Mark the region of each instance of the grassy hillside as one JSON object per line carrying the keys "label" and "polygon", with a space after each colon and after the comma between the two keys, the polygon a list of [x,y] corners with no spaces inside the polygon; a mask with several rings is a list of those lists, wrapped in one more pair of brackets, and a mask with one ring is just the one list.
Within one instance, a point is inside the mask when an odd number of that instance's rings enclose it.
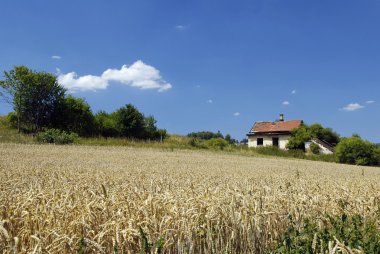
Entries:
{"label": "grassy hillside", "polygon": [[[379,253],[379,215],[380,171],[376,168],[370,168],[301,160],[291,160],[280,158],[251,157],[206,151],[172,150],[119,147],[0,144],[0,227],[0,248],[3,252],[42,253],[138,253],[142,250],[169,253],[263,253],[273,251],[277,253],[314,253],[318,252],[341,253]],[[289,252],[290,248],[299,252]]]}
{"label": "grassy hillside", "polygon": [[15,129],[10,126],[6,119],[6,116],[0,116],[0,143],[34,143],[35,141],[32,136],[30,136],[20,133]]}

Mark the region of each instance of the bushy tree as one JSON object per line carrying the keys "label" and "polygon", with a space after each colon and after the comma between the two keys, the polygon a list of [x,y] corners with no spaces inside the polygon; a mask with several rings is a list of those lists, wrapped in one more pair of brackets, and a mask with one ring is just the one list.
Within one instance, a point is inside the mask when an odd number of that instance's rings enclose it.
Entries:
{"label": "bushy tree", "polygon": [[8,72],[6,70],[4,73],[5,80],[0,81],[0,85],[3,91],[3,96],[6,96],[8,101],[12,103],[17,116],[18,128],[19,130],[21,126],[28,131],[35,132],[44,127],[50,127],[53,121],[53,116],[58,107],[64,100],[66,90],[58,84],[56,77],[54,75],[44,72],[38,72],[31,70],[24,66],[17,66]]}
{"label": "bushy tree", "polygon": [[100,111],[95,115],[96,129],[96,133],[101,136],[106,137],[115,137],[120,136],[120,134],[117,129],[115,119],[109,114],[104,111]]}
{"label": "bushy tree", "polygon": [[332,146],[336,146],[339,142],[340,140],[340,136],[330,128],[325,128],[321,125],[317,123],[310,125],[309,128],[310,136],[313,138],[317,138],[326,142],[332,145]]}
{"label": "bushy tree", "polygon": [[112,114],[112,116],[115,120],[117,129],[121,136],[131,138],[135,138],[139,139],[144,137],[145,124],[144,119],[144,115],[135,107],[131,104],[127,104],[126,106],[122,107]]}
{"label": "bushy tree", "polygon": [[309,126],[307,125],[303,125],[293,130],[287,146],[288,149],[297,149],[304,150],[305,148],[304,143],[312,139],[313,138],[317,138],[326,142],[334,146],[335,146],[339,143],[340,139],[339,135],[330,128],[325,128],[319,124],[313,124]]}
{"label": "bushy tree", "polygon": [[82,98],[76,98],[69,94],[65,99],[58,112],[55,117],[55,125],[61,129],[62,129],[79,134],[81,136],[91,136],[96,132],[95,118],[88,103]]}
{"label": "bushy tree", "polygon": [[342,139],[336,148],[336,152],[335,154],[337,162],[342,163],[360,165],[378,165],[379,153],[377,149],[373,144],[369,142],[364,140],[357,136],[353,136],[351,137]]}
{"label": "bushy tree", "polygon": [[289,139],[287,146],[288,149],[298,150],[303,150],[306,148],[305,147],[304,143],[309,140],[311,139],[311,137],[308,126],[307,125],[303,125],[293,130],[290,138]]}
{"label": "bushy tree", "polygon": [[162,140],[166,138],[167,134],[166,130],[162,129],[158,129],[156,125],[157,122],[153,116],[148,116],[147,118],[146,116],[144,120],[145,124],[145,133],[144,138],[154,140]]}

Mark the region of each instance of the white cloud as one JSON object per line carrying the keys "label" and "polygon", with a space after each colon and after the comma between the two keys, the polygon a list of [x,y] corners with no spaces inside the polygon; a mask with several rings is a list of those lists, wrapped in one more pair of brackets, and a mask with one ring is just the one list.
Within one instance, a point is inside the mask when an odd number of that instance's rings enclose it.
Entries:
{"label": "white cloud", "polygon": [[100,76],[88,75],[82,76],[78,76],[74,71],[66,74],[59,73],[58,78],[58,82],[68,89],[70,91],[81,91],[92,90],[92,91],[104,89],[108,87],[110,82],[115,82],[145,90],[150,89],[156,89],[160,92],[170,89],[173,86],[163,80],[158,70],[152,66],[146,64],[139,60],[129,66],[124,65],[119,69],[108,69]]}
{"label": "white cloud", "polygon": [[174,27],[179,31],[183,31],[189,28],[189,25],[178,25]]}
{"label": "white cloud", "polygon": [[366,104],[372,104],[376,102],[372,100],[368,100],[367,102],[366,100]]}
{"label": "white cloud", "polygon": [[283,105],[287,106],[291,104],[290,103],[289,101],[283,101],[282,104]]}
{"label": "white cloud", "polygon": [[70,91],[72,92],[79,91],[86,91],[91,90],[89,91],[103,90],[107,88],[108,86],[108,81],[103,79],[100,77],[91,75],[87,75],[79,77],[78,76],[75,72],[69,72],[71,73],[64,74],[60,74],[58,77],[58,83],[59,83]]}
{"label": "white cloud", "polygon": [[214,102],[212,101],[214,100],[211,99],[207,100],[207,102],[208,103],[212,104]]}
{"label": "white cloud", "polygon": [[351,103],[342,108],[343,110],[348,111],[354,111],[365,107],[363,106],[358,103]]}
{"label": "white cloud", "polygon": [[235,112],[233,115],[237,117],[241,115],[240,114],[239,112]]}
{"label": "white cloud", "polygon": [[54,59],[58,60],[62,58],[63,57],[56,55],[51,56],[52,59]]}
{"label": "white cloud", "polygon": [[296,94],[296,90],[292,90],[291,94]]}

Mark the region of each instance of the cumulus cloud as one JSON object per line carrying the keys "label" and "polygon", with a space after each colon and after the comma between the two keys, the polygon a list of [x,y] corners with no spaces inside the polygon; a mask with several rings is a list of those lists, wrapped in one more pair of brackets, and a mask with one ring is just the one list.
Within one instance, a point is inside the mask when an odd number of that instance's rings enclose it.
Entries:
{"label": "cumulus cloud", "polygon": [[51,56],[52,59],[54,59],[58,60],[62,58],[63,57],[56,55]]}
{"label": "cumulus cloud", "polygon": [[367,103],[365,104],[372,104],[376,102],[373,100],[369,100],[365,102]]}
{"label": "cumulus cloud", "polygon": [[240,116],[240,112],[235,112],[233,115],[237,117]]}
{"label": "cumulus cloud", "polygon": [[283,105],[287,106],[291,104],[290,103],[289,101],[283,101],[282,104]]}
{"label": "cumulus cloud", "polygon": [[152,66],[146,64],[139,60],[129,66],[124,65],[119,69],[108,69],[103,72],[102,75],[98,76],[91,75],[79,76],[74,72],[64,74],[59,72],[58,78],[58,82],[68,89],[70,91],[86,91],[90,90],[93,91],[105,89],[109,86],[110,82],[115,82],[140,89],[146,90],[149,89],[155,89],[161,92],[172,88],[171,84],[164,81],[161,76],[159,70]]}
{"label": "cumulus cloud", "polygon": [[214,100],[211,99],[207,100],[207,102],[208,103],[212,104],[214,102],[212,101]]}
{"label": "cumulus cloud", "polygon": [[358,110],[362,108],[364,108],[364,106],[363,106],[358,103],[351,103],[342,108],[345,111],[354,111]]}

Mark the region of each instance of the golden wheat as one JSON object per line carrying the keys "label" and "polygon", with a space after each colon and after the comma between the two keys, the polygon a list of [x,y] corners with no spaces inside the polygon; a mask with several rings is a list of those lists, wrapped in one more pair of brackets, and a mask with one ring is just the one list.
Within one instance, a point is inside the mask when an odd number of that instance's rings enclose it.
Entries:
{"label": "golden wheat", "polygon": [[[209,152],[189,151],[171,151],[115,147],[100,147],[0,144],[0,249],[2,253],[77,253],[81,243],[85,244],[87,252],[102,253],[137,253],[140,249],[141,237],[139,231],[140,226],[151,242],[164,238],[164,253],[261,253],[277,244],[279,237],[288,226],[286,218],[291,215],[298,224],[307,216],[324,219],[325,214],[335,214],[339,211],[338,200],[346,200],[349,212],[362,214],[366,218],[374,218],[380,203],[380,169],[288,159],[251,157]],[[337,240],[330,248],[330,253],[353,252]]]}

